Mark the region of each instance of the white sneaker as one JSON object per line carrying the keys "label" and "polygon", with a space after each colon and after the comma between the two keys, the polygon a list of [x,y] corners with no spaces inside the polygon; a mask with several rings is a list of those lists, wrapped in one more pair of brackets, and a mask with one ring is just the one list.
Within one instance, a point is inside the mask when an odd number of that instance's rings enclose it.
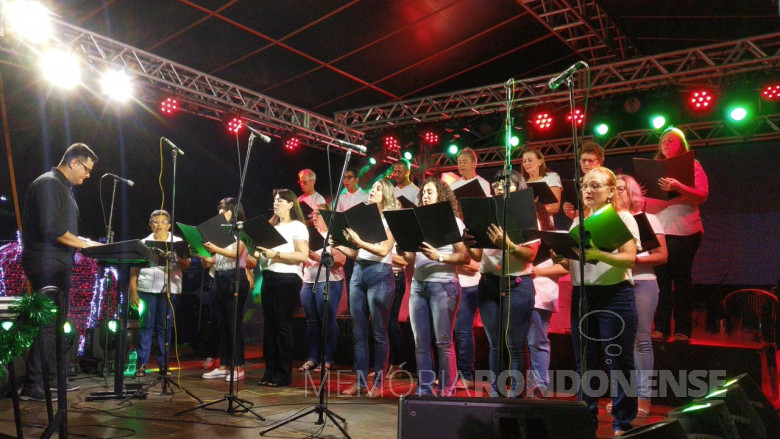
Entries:
{"label": "white sneaker", "polygon": [[202,378],[207,379],[216,379],[221,378],[227,376],[229,372],[228,371],[227,369],[221,370],[218,368],[216,368],[210,372],[204,373],[202,374]]}
{"label": "white sneaker", "polygon": [[[235,371],[234,369],[233,376],[234,381],[240,380],[245,378],[245,371],[241,370],[242,371]],[[228,382],[230,381],[230,374],[226,372],[225,377],[225,381]]]}

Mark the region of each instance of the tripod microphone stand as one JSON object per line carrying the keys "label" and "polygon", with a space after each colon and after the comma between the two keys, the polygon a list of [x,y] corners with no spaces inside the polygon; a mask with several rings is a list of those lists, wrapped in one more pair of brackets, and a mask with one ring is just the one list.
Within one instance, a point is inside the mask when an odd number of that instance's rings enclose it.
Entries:
{"label": "tripod microphone stand", "polygon": [[[236,376],[235,371],[235,362],[237,355],[236,338],[238,323],[238,304],[240,296],[239,291],[241,280],[241,272],[242,268],[240,263],[241,249],[241,234],[243,227],[243,223],[238,221],[237,214],[241,202],[247,170],[253,144],[256,137],[253,132],[249,138],[244,167],[240,174],[240,186],[236,204],[233,210],[231,218],[231,229],[235,239],[236,252],[235,257],[235,279],[231,287],[233,298],[233,321],[231,327],[231,358],[229,370],[229,392],[220,399],[206,403],[202,402],[197,406],[177,413],[173,416],[178,416],[201,408],[209,410],[222,411],[231,414],[249,412],[262,421],[266,421],[263,417],[252,410],[253,403],[239,398],[234,392]],[[225,410],[219,410],[210,407],[225,401],[229,404]]]}
{"label": "tripod microphone stand", "polygon": [[[330,372],[325,367],[325,356],[329,326],[330,304],[330,285],[329,280],[330,270],[334,262],[333,256],[327,250],[332,225],[335,215],[331,215],[323,245],[324,247],[320,258],[320,262],[312,289],[314,294],[317,294],[320,273],[325,266],[325,283],[323,291],[323,305],[320,343],[320,354],[318,359],[320,367],[320,373],[319,398],[318,403],[307,410],[261,431],[259,435],[263,436],[267,433],[313,413],[317,414],[318,418],[315,424],[324,426],[326,415],[347,439],[351,439],[345,428],[346,419],[328,408],[325,389]],[[347,149],[344,163],[336,196],[332,205],[337,206],[343,187],[343,181],[351,156],[351,150]]]}

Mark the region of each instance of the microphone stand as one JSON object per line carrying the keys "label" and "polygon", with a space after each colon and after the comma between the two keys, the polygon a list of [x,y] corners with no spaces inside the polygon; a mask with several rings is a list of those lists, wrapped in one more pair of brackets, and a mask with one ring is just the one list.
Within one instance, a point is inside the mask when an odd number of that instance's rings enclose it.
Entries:
{"label": "microphone stand", "polygon": [[[325,367],[325,356],[329,323],[329,299],[330,287],[329,280],[330,270],[334,262],[333,256],[327,250],[328,244],[331,234],[331,228],[335,215],[331,215],[329,221],[318,268],[313,287],[313,294],[317,294],[320,273],[325,266],[325,284],[323,292],[323,303],[320,344],[321,343],[319,359],[320,373],[319,398],[318,403],[307,410],[261,431],[259,435],[263,436],[269,432],[313,413],[317,414],[318,418],[315,424],[324,426],[325,421],[324,416],[328,417],[347,439],[351,439],[346,430],[346,419],[328,408],[325,389],[330,373]],[[337,192],[332,204],[336,207],[342,191],[344,176],[350,160],[352,151],[348,147],[340,178]]]}
{"label": "microphone stand", "polygon": [[[171,304],[171,279],[172,269],[171,265],[177,263],[178,259],[174,249],[174,236],[171,230],[168,237],[168,251],[164,258],[166,265],[165,271],[166,281],[165,289],[163,293],[165,322],[163,331],[164,345],[163,352],[160,354],[163,358],[163,364],[159,365],[159,375],[151,382],[129,395],[117,405],[119,405],[136,396],[145,393],[150,389],[161,382],[161,395],[169,395],[174,393],[171,386],[175,386],[197,401],[203,403],[201,399],[173,380],[169,373],[168,354],[169,356],[169,325],[170,319],[175,319],[175,314],[169,307]],[[172,161],[172,188],[170,221],[171,229],[175,222],[175,208],[176,190],[177,162],[178,154],[176,149],[171,149]],[[150,309],[146,312],[157,312]],[[114,183],[116,186],[116,179]]]}
{"label": "microphone stand", "polygon": [[[110,294],[111,284],[111,277],[106,267],[103,267],[104,273],[105,287],[106,309],[104,319],[105,330],[103,332],[104,339],[103,360],[103,366],[100,374],[104,379],[104,387],[108,387],[108,378],[109,372],[107,364],[107,354],[109,343],[109,333],[108,326],[111,304],[111,298]],[[112,226],[117,180],[113,178],[112,194],[109,212],[109,219],[106,228],[106,243],[111,244],[114,240],[114,234]],[[115,362],[114,374],[117,373],[116,367],[118,363]],[[119,371],[121,375],[125,371]],[[120,333],[118,336],[122,336]]]}
{"label": "microphone stand", "polygon": [[[206,403],[201,402],[198,406],[176,413],[174,417],[200,408],[217,411],[223,411],[229,414],[242,414],[248,412],[252,414],[261,421],[266,421],[263,417],[252,410],[253,403],[239,398],[234,392],[236,386],[235,379],[236,342],[238,310],[239,292],[241,281],[240,250],[240,240],[243,222],[238,221],[237,215],[238,209],[241,203],[251,150],[256,136],[253,132],[249,138],[244,167],[240,174],[240,186],[236,204],[232,213],[231,227],[235,240],[236,251],[235,258],[235,280],[232,284],[233,304],[233,323],[231,327],[231,358],[229,370],[229,392],[223,398]],[[209,407],[227,400],[229,406],[224,410],[218,410]]]}
{"label": "microphone stand", "polygon": [[[580,319],[586,314],[585,289],[584,269],[585,267],[585,249],[589,240],[589,234],[584,228],[584,210],[582,202],[581,179],[581,174],[579,164],[579,149],[576,124],[576,120],[572,116],[571,121],[573,151],[575,164],[574,182],[577,193],[576,203],[578,218],[578,227],[579,239],[578,246],[579,256],[578,267],[580,279],[580,294],[578,302],[578,306]],[[579,372],[582,380],[587,370],[586,359],[587,350],[585,345],[590,341],[583,335],[583,331],[588,332],[588,323],[587,318],[580,327],[579,335],[580,341],[580,368]],[[573,78],[570,76],[566,79],[566,83],[569,93],[569,103],[571,115],[574,113],[575,104]],[[579,400],[583,400],[583,385],[581,383],[578,393]]]}
{"label": "microphone stand", "polygon": [[[505,338],[503,329],[504,325],[504,301],[511,299],[511,290],[508,263],[509,253],[506,245],[507,233],[506,227],[502,227],[502,242],[501,246],[502,254],[502,271],[499,283],[498,320],[498,370],[503,370],[504,364],[504,354]],[[512,121],[511,112],[511,103],[513,99],[513,80],[510,79],[505,85],[507,99],[505,125],[505,161],[503,171],[503,189],[502,224],[506,226],[507,220],[507,206],[510,195],[511,178],[510,177],[512,171],[511,156],[511,144],[510,142]],[[508,398],[511,392],[507,391],[506,395]],[[506,325],[510,324],[507,320]]]}

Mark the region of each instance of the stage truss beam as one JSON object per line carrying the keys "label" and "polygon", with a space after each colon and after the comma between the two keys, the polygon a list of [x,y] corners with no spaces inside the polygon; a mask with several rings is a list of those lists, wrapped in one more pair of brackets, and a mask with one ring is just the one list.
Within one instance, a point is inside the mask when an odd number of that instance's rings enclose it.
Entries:
{"label": "stage truss beam", "polygon": [[341,140],[356,144],[364,144],[364,134],[359,130],[336,123],[333,119],[300,108],[150,53],[55,19],[55,34],[59,42],[66,48],[84,57],[93,70],[102,72],[108,67],[125,69],[142,80],[144,86],[153,88],[154,92],[146,94],[143,99],[151,101],[154,109],[160,101],[154,101],[154,97],[164,98],[167,93],[179,100],[183,109],[199,115],[223,121],[226,115],[234,114],[277,137],[292,132],[300,139],[302,145],[323,150],[328,143],[338,149],[344,148],[335,141]]}
{"label": "stage truss beam", "polygon": [[[671,85],[714,83],[723,78],[756,71],[777,69],[780,62],[780,32],[727,42],[590,67],[590,99],[617,94]],[[492,113],[506,111],[507,101],[505,82],[481,87],[338,112],[335,116],[336,122],[367,132],[405,125],[479,116]],[[514,80],[514,97],[511,108],[531,107],[542,104],[558,104],[568,102],[568,93],[563,86],[554,92],[546,86],[553,75]],[[576,93],[578,99],[583,99],[584,85]],[[584,78],[580,76],[576,84],[585,84]]]}
{"label": "stage truss beam", "polygon": [[[691,148],[780,140],[780,114],[758,116],[751,122],[735,124],[723,120],[693,123],[677,126],[685,133]],[[621,132],[609,139],[603,144],[606,155],[636,154],[637,153],[657,150],[661,131],[648,129]],[[525,143],[522,148],[540,149],[547,162],[573,159],[573,147],[571,137]],[[419,155],[413,164],[418,168],[434,174],[445,171],[453,171],[457,169],[456,158],[445,153],[431,152],[428,156],[428,163],[423,163],[423,157]],[[475,149],[480,167],[502,166],[505,162],[506,151],[504,145]],[[519,148],[512,151],[512,165],[521,166]],[[598,141],[591,136],[585,136],[584,140]]]}
{"label": "stage truss beam", "polygon": [[596,0],[516,0],[516,2],[533,16],[546,28],[559,39],[575,54],[580,58],[594,65],[624,60],[639,56],[639,51],[625,34],[601,7]]}

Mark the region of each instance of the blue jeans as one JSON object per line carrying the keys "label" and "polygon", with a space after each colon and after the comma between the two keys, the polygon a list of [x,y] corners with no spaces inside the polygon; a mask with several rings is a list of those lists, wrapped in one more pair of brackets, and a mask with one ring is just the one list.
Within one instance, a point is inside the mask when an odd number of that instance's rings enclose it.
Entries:
{"label": "blue jeans", "polygon": [[387,366],[388,356],[388,323],[394,295],[394,285],[392,269],[390,264],[359,259],[356,261],[350,284],[350,311],[352,318],[353,332],[354,365],[357,376],[357,383],[362,388],[366,388],[366,377],[368,373],[369,355],[369,318],[374,341],[374,385],[381,384]]}
{"label": "blue jeans", "polygon": [[406,279],[405,272],[402,270],[393,272],[394,276],[395,293],[391,309],[388,326],[389,348],[389,365],[401,365],[402,334],[399,321],[399,314],[406,288]]}
{"label": "blue jeans", "polygon": [[[300,293],[301,302],[306,318],[306,331],[309,350],[309,360],[316,364],[320,363],[321,346],[322,342],[321,331],[324,312],[324,296],[325,282],[318,282],[316,295],[313,290],[314,283],[304,283]],[[333,364],[334,353],[338,342],[339,330],[337,323],[337,313],[343,290],[343,281],[329,281],[328,322],[328,331],[326,341],[324,362]]]}
{"label": "blue jeans", "polygon": [[491,384],[492,388],[491,396],[501,395],[506,397],[507,391],[505,385],[498,383],[503,367],[499,363],[499,331],[503,331],[505,335],[505,343],[509,356],[509,369],[511,380],[509,396],[516,397],[522,393],[523,381],[517,382],[524,369],[524,357],[527,344],[529,323],[534,306],[535,292],[532,280],[529,276],[512,277],[510,282],[511,288],[508,297],[503,298],[504,318],[499,318],[500,277],[489,273],[483,273],[478,289],[479,299],[479,306],[486,335],[490,346],[489,367],[493,375]]}
{"label": "blue jeans", "polygon": [[433,395],[433,385],[437,375],[434,371],[431,347],[431,332],[435,337],[438,356],[439,396],[450,396],[454,390],[457,374],[455,354],[452,338],[454,318],[458,305],[460,288],[458,280],[456,276],[453,280],[446,282],[431,282],[412,280],[409,303],[410,319],[415,341],[415,353],[418,375],[418,395]]}
{"label": "blue jeans", "polygon": [[461,295],[454,326],[454,337],[456,342],[457,354],[457,369],[465,380],[474,381],[474,364],[475,358],[474,333],[474,319],[478,306],[478,286],[461,287]]}
{"label": "blue jeans", "polygon": [[654,372],[654,357],[651,336],[653,321],[659,295],[659,288],[656,280],[635,280],[634,290],[635,304],[637,315],[637,330],[635,340],[635,347],[634,360],[637,373],[638,385],[639,390],[638,394],[640,398],[647,399],[651,398],[650,382]]}
{"label": "blue jeans", "polygon": [[[580,319],[579,301],[581,289],[578,285],[572,288],[571,322],[573,345],[577,370],[581,372],[581,355],[580,330],[584,332],[583,342],[585,342],[586,370],[590,372],[599,371],[599,345],[609,361],[606,361],[612,382],[616,380],[614,374],[621,373],[626,382],[635,381],[634,368],[634,342],[636,334],[637,317],[634,298],[634,290],[628,280],[615,285],[603,286],[586,286],[586,296],[584,302],[584,318]],[[613,430],[627,430],[631,428],[630,423],[637,415],[637,398],[628,396],[625,387],[619,384],[612,400]],[[598,415],[598,396],[592,392],[582,391],[579,396],[587,403],[594,418]],[[599,389],[599,383],[595,377],[591,377],[588,388]]]}
{"label": "blue jeans", "polygon": [[534,308],[529,325],[528,339],[530,362],[530,368],[533,375],[533,385],[537,389],[544,395],[546,395],[549,381],[550,345],[550,341],[548,337],[548,331],[550,320],[552,315],[552,311]]}
{"label": "blue jeans", "polygon": [[[151,293],[138,291],[139,298],[144,302],[145,308],[145,312],[139,316],[138,366],[144,365],[149,363],[153,334],[157,340],[158,352],[156,357],[159,366],[162,367],[166,362],[167,356],[166,345],[166,341],[164,337],[166,316],[165,311],[167,306],[169,315],[171,314],[171,307],[167,305],[165,295],[160,293]],[[180,298],[180,294],[172,294],[170,297],[174,313],[168,321],[168,338],[167,342],[170,343],[171,337],[173,330],[175,311]]]}

